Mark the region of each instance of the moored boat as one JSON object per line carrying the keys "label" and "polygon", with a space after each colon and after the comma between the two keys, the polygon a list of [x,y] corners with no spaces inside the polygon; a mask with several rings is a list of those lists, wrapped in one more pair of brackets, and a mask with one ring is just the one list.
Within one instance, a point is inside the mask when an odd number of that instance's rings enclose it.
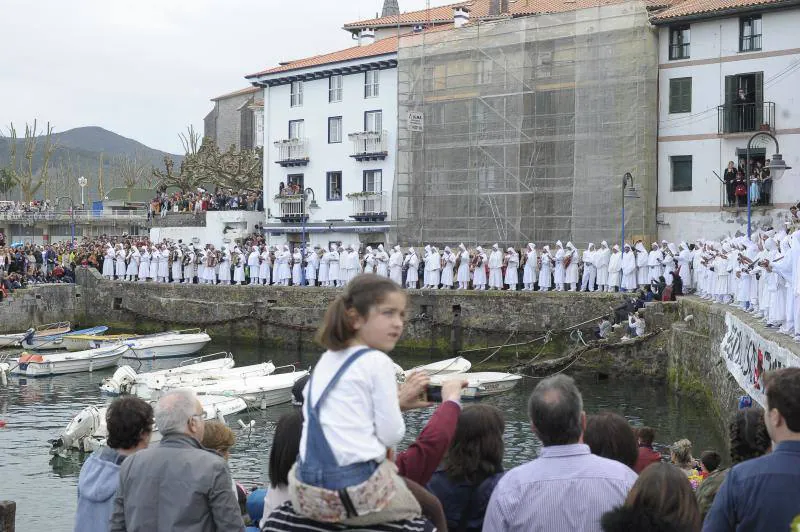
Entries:
{"label": "moored boat", "polygon": [[35,329],[32,328],[22,333],[18,333],[6,334],[0,335],[0,348],[3,348],[19,344],[29,335],[35,334]]}
{"label": "moored boat", "polygon": [[446,376],[435,375],[431,376],[430,386],[434,388],[439,388],[444,381],[452,379],[462,379],[467,380],[468,384],[462,391],[461,395],[462,399],[478,399],[504,393],[509,391],[515,387],[522,378],[522,376],[509,373],[497,372],[474,372],[476,373],[453,374]]}
{"label": "moored boat", "polygon": [[212,340],[208,334],[197,329],[192,329],[185,331],[175,331],[149,336],[140,337],[124,341],[131,349],[124,358],[150,359],[180,357],[189,355],[201,350]]}
{"label": "moored boat", "polygon": [[42,377],[73,373],[90,372],[116,365],[125,352],[129,349],[127,345],[117,344],[100,348],[76,352],[68,352],[47,354],[29,353],[24,353],[18,358],[10,359],[11,367],[10,374],[25,377]]}
{"label": "moored boat", "polygon": [[78,351],[100,347],[103,344],[108,344],[128,340],[139,336],[134,334],[117,334],[113,335],[95,334],[79,334],[70,334],[64,335],[61,346],[69,351]]}
{"label": "moored boat", "polygon": [[[101,391],[111,395],[126,394],[131,393],[134,385],[140,385],[149,386],[151,382],[178,375],[197,373],[211,373],[229,369],[234,367],[235,363],[231,353],[222,352],[205,355],[181,362],[179,366],[167,369],[142,373],[138,373],[128,365],[119,366],[112,377],[105,378],[101,386]],[[221,358],[211,359],[211,357],[221,357]]]}
{"label": "moored boat", "polygon": [[63,348],[64,337],[78,335],[99,335],[108,330],[108,326],[98,326],[90,328],[73,331],[67,330],[62,332],[58,332],[44,335],[37,333],[26,339],[21,344],[23,348],[35,350],[54,350]]}
{"label": "moored boat", "polygon": [[[56,454],[61,451],[93,452],[105,444],[107,436],[106,415],[107,409],[106,405],[84,407],[68,424],[56,440],[52,440],[51,454]],[[236,397],[206,395],[198,397],[203,407],[205,419],[218,419],[224,422],[225,417],[245,410],[247,406],[244,400]],[[151,438],[151,444],[160,440],[160,434],[155,426]]]}
{"label": "moored boat", "polygon": [[418,366],[404,371],[405,377],[415,372],[423,372],[430,376],[442,376],[466,373],[471,369],[471,362],[461,356],[453,358],[447,359],[425,365]]}
{"label": "moored boat", "polygon": [[137,381],[131,388],[131,392],[143,398],[149,398],[165,389],[189,388],[193,389],[223,381],[235,379],[251,379],[255,377],[271,375],[276,369],[272,362],[258,364],[229,369],[187,373],[172,375],[158,375],[153,378],[145,379],[141,382]]}
{"label": "moored boat", "polygon": [[292,372],[266,375],[248,376],[227,379],[197,386],[191,388],[199,395],[220,395],[240,397],[246,402],[249,408],[258,408],[265,409],[269,407],[289,402],[292,398],[292,388],[296,381],[306,376],[310,372],[303,370],[296,370],[293,365],[284,367],[291,368]]}

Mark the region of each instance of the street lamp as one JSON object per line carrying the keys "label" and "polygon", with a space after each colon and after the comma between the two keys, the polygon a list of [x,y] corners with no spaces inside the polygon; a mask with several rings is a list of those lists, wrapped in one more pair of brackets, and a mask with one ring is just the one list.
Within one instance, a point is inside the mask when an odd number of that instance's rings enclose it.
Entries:
{"label": "street lamp", "polygon": [[786,170],[791,169],[791,167],[787,166],[780,153],[779,144],[775,136],[767,132],[759,131],[752,135],[748,142],[746,150],[746,174],[745,178],[747,185],[747,235],[749,240],[751,233],[751,205],[750,182],[750,151],[754,140],[758,137],[762,136],[770,138],[775,143],[776,151],[766,168],[770,170],[770,177],[774,182],[780,179]]}
{"label": "street lamp", "polygon": [[[303,192],[303,214],[301,217],[302,224],[301,249],[301,277],[300,286],[304,286],[306,281],[305,276],[305,268],[302,267],[302,262],[305,258],[306,254],[305,244],[306,246],[306,221],[310,210],[319,208],[319,207],[315,199],[315,194],[312,188],[308,187]],[[306,208],[306,202],[310,194],[311,198],[311,201]]]}
{"label": "street lamp", "polygon": [[75,234],[74,215],[74,202],[71,197],[67,196],[63,196],[56,198],[56,204],[58,205],[62,199],[67,199],[70,203],[71,233],[70,250],[74,249],[74,239]]}
{"label": "street lamp", "polygon": [[88,182],[86,178],[84,176],[80,176],[78,179],[78,183],[81,188],[81,204],[82,210],[85,209],[84,196],[84,189]]}
{"label": "street lamp", "polygon": [[630,198],[635,199],[640,197],[634,185],[634,179],[631,173],[627,172],[623,175],[622,188],[622,219],[621,240],[620,245],[624,247],[625,239],[625,198]]}

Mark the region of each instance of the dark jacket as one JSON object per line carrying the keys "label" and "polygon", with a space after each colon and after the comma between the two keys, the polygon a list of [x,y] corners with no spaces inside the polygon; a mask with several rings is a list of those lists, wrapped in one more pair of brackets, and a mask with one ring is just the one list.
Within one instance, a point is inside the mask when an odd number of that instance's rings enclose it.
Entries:
{"label": "dark jacket", "polygon": [[441,502],[444,509],[449,531],[459,532],[462,518],[466,518],[464,531],[481,531],[483,524],[483,520],[493,491],[499,481],[503,477],[503,472],[498,473],[486,479],[476,488],[468,482],[457,483],[450,480],[445,471],[441,470],[435,472],[427,487]]}
{"label": "dark jacket", "polygon": [[121,467],[119,485],[115,498],[110,531],[118,532],[242,532],[244,528],[239,506],[233,488],[233,484],[224,459],[212,451],[204,448],[193,438],[184,434],[166,434],[158,445],[139,452],[127,458]]}
{"label": "dark jacket", "polygon": [[776,445],[772,453],[737,464],[729,471],[716,496],[704,524],[703,530],[707,532],[726,531],[777,531],[790,530],[790,525],[800,517],[800,441],[785,441]]}
{"label": "dark jacket", "polygon": [[679,526],[658,516],[653,515],[644,509],[628,507],[623,506],[604,514],[601,519],[601,527],[604,532],[695,532],[695,529]]}

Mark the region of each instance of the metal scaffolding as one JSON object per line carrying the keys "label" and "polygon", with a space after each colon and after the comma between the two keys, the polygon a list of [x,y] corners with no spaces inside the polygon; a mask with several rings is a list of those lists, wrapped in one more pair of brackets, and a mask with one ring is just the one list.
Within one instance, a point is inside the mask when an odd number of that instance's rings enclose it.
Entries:
{"label": "metal scaffolding", "polygon": [[[400,44],[398,69],[399,127],[397,172],[393,193],[393,209],[399,242],[476,245],[498,242],[510,245],[572,240],[576,245],[615,239],[621,224],[621,191],[623,173],[633,173],[641,198],[626,202],[626,234],[649,238],[655,235],[657,91],[658,66],[656,33],[650,29],[644,5],[636,1],[568,12],[483,22],[447,30],[434,30],[402,37]],[[408,113],[423,113],[423,131],[409,131]]]}

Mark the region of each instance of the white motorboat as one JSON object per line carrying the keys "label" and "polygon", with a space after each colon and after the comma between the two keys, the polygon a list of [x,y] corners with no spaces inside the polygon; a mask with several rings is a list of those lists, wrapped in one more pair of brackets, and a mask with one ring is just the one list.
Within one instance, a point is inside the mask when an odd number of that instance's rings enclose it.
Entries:
{"label": "white motorboat", "polygon": [[222,370],[187,373],[168,376],[160,375],[142,382],[137,382],[132,388],[132,393],[142,397],[142,392],[149,394],[165,389],[188,388],[193,388],[226,380],[271,375],[276,369],[272,361],[258,364]]}
{"label": "white motorboat", "polygon": [[10,359],[11,365],[11,374],[26,377],[41,377],[73,373],[90,372],[116,365],[122,356],[128,351],[129,347],[123,344],[118,344],[100,348],[76,352],[68,352],[48,354],[44,355],[40,354],[23,353],[19,358]]}
{"label": "white motorboat", "polygon": [[183,331],[176,331],[131,339],[123,342],[130,346],[131,350],[124,358],[150,359],[167,358],[187,356],[203,349],[211,340],[208,334],[197,329]]}
{"label": "white motorboat", "polygon": [[79,334],[76,330],[75,334],[64,335],[60,346],[69,351],[78,351],[100,347],[103,344],[107,345],[111,343],[128,340],[139,336],[134,334],[118,334],[114,335],[92,334]]}
{"label": "white motorboat", "polygon": [[0,348],[3,348],[19,344],[28,336],[35,333],[35,329],[32,328],[22,333],[16,333],[0,335]]}
{"label": "white motorboat", "polygon": [[[51,454],[56,454],[61,451],[93,452],[105,444],[107,436],[106,415],[107,405],[87,406],[72,419],[56,440],[52,441]],[[218,419],[224,422],[225,417],[245,410],[247,406],[244,400],[236,397],[206,395],[197,397],[203,406],[205,419]],[[151,443],[160,440],[160,434],[155,426],[151,438]]]}
{"label": "white motorboat", "polygon": [[[64,339],[69,336],[78,335],[100,335],[109,329],[107,326],[98,326],[90,328],[73,331],[67,330],[63,332],[58,332],[51,334],[45,334],[36,333],[32,336],[25,339],[22,343],[23,348],[35,350],[52,350],[64,348]],[[88,350],[88,347],[83,348]]]}
{"label": "white motorboat", "polygon": [[292,366],[285,366],[292,369],[292,372],[267,375],[246,376],[222,380],[207,384],[203,384],[192,388],[198,395],[206,394],[215,395],[235,396],[244,399],[248,407],[265,409],[269,407],[292,401],[292,388],[296,381],[308,375],[308,371],[303,370],[299,371]]}
{"label": "white motorboat", "polygon": [[509,373],[497,372],[477,372],[473,373],[468,373],[444,376],[438,375],[431,376],[431,386],[436,387],[440,387],[444,381],[452,379],[462,379],[467,380],[468,384],[462,391],[461,395],[462,399],[477,399],[500,394],[507,392],[515,387],[522,378],[522,376]]}
{"label": "white motorboat", "polygon": [[[179,366],[167,369],[143,373],[138,373],[128,365],[123,365],[116,370],[113,376],[105,379],[101,385],[101,391],[111,395],[115,395],[132,393],[132,388],[136,385],[150,386],[153,382],[179,375],[207,373],[212,373],[233,368],[235,363],[231,353],[220,352],[206,355],[181,362]],[[223,357],[210,360],[209,358],[221,356]]]}
{"label": "white motorboat", "polygon": [[471,362],[464,358],[460,357],[451,358],[425,365],[418,366],[403,372],[406,377],[412,373],[417,372],[423,372],[430,376],[442,376],[466,373],[471,369]]}

